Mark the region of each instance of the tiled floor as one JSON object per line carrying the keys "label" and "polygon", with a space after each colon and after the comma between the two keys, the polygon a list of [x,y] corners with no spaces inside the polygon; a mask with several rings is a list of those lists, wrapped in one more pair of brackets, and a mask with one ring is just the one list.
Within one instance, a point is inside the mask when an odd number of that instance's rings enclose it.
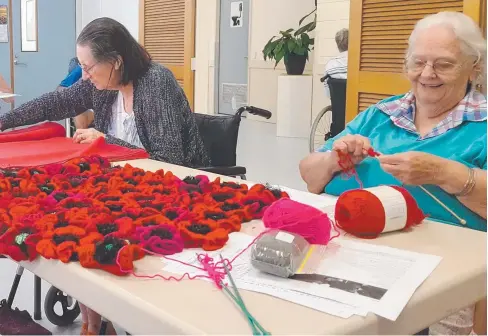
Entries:
{"label": "tiled floor", "polygon": [[[276,128],[274,124],[253,121],[243,120],[241,126],[238,145],[238,164],[247,167],[248,172],[247,178],[255,182],[268,183],[288,186],[296,189],[305,190],[305,186],[299,175],[298,168],[298,163],[308,152],[308,140],[304,139],[276,137]],[[16,298],[13,306],[33,313],[33,275],[26,270],[22,278]],[[11,284],[15,274],[16,264],[6,259],[0,259],[0,299],[7,298]],[[71,326],[63,328],[52,325],[43,314],[43,319],[39,322],[55,334],[71,335],[79,334],[80,318]],[[43,282],[43,300],[50,286],[47,282]],[[119,334],[123,332],[120,329]]]}

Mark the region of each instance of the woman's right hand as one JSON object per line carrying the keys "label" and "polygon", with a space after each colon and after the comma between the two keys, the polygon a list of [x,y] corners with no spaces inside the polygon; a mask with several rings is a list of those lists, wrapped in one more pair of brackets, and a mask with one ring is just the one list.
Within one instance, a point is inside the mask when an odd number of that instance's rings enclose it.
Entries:
{"label": "woman's right hand", "polygon": [[372,148],[369,139],[363,136],[359,135],[346,135],[338,139],[333,143],[332,150],[341,152],[345,154],[349,154],[354,165],[358,164],[368,156],[368,150]]}

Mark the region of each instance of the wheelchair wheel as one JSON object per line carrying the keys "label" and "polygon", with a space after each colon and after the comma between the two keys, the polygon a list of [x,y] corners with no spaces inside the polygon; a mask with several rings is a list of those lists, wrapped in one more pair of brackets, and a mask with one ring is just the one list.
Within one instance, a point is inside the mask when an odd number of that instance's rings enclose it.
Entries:
{"label": "wheelchair wheel", "polygon": [[[64,293],[60,290],[52,286],[48,291],[45,300],[44,305],[44,309],[46,316],[49,321],[55,325],[60,326],[67,326],[73,323],[80,313],[80,308],[77,302],[73,299]],[[61,310],[61,314],[57,313]]]}
{"label": "wheelchair wheel", "polygon": [[332,121],[332,107],[329,105],[320,111],[320,112],[315,119],[312,125],[309,138],[309,149],[310,153],[312,153],[323,145],[331,136],[331,129],[330,129]]}

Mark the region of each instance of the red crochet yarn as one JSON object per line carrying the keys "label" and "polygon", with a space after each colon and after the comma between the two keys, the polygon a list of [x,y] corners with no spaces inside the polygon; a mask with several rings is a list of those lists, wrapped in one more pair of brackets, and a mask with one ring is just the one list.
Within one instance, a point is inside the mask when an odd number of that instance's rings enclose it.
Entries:
{"label": "red crochet yarn", "polygon": [[[354,176],[360,185],[360,189],[350,190],[345,192],[340,195],[337,201],[335,211],[335,219],[337,226],[346,232],[362,238],[377,238],[381,233],[397,229],[406,229],[421,223],[426,217],[421,210],[413,197],[405,188],[397,186],[382,186],[385,188],[391,188],[399,192],[402,196],[406,206],[406,217],[404,225],[399,224],[396,221],[392,228],[388,227],[389,221],[387,223],[386,212],[380,199],[374,193],[367,189],[362,189],[363,185],[357,174],[353,163],[349,155],[338,151],[339,157],[339,164],[345,174]],[[368,155],[372,157],[376,157],[381,155],[370,148]]]}

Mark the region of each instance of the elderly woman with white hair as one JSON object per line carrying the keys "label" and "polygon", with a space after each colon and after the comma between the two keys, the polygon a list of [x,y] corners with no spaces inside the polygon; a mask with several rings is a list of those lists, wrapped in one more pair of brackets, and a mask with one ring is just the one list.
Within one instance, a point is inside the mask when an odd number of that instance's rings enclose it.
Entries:
{"label": "elderly woman with white hair", "polygon": [[[483,78],[486,61],[486,41],[476,23],[466,15],[456,12],[441,12],[425,17],[417,23],[410,37],[405,60],[405,73],[411,85],[411,90],[405,94],[388,98],[368,108],[348,124],[343,132],[328,140],[321,149],[302,160],[300,164],[300,172],[310,192],[336,195],[359,187],[354,179],[344,179],[339,176],[341,169],[338,163],[339,152],[350,154],[359,176],[366,188],[381,185],[403,185],[412,193],[419,205],[432,219],[459,226],[459,218],[465,219],[468,228],[486,232],[487,198],[487,119],[486,97],[475,89]],[[456,318],[441,332],[458,334],[469,333],[472,320],[472,309],[462,318]],[[454,216],[418,186],[423,186],[453,212]],[[367,152],[371,148],[382,154],[377,158],[368,157]]]}

